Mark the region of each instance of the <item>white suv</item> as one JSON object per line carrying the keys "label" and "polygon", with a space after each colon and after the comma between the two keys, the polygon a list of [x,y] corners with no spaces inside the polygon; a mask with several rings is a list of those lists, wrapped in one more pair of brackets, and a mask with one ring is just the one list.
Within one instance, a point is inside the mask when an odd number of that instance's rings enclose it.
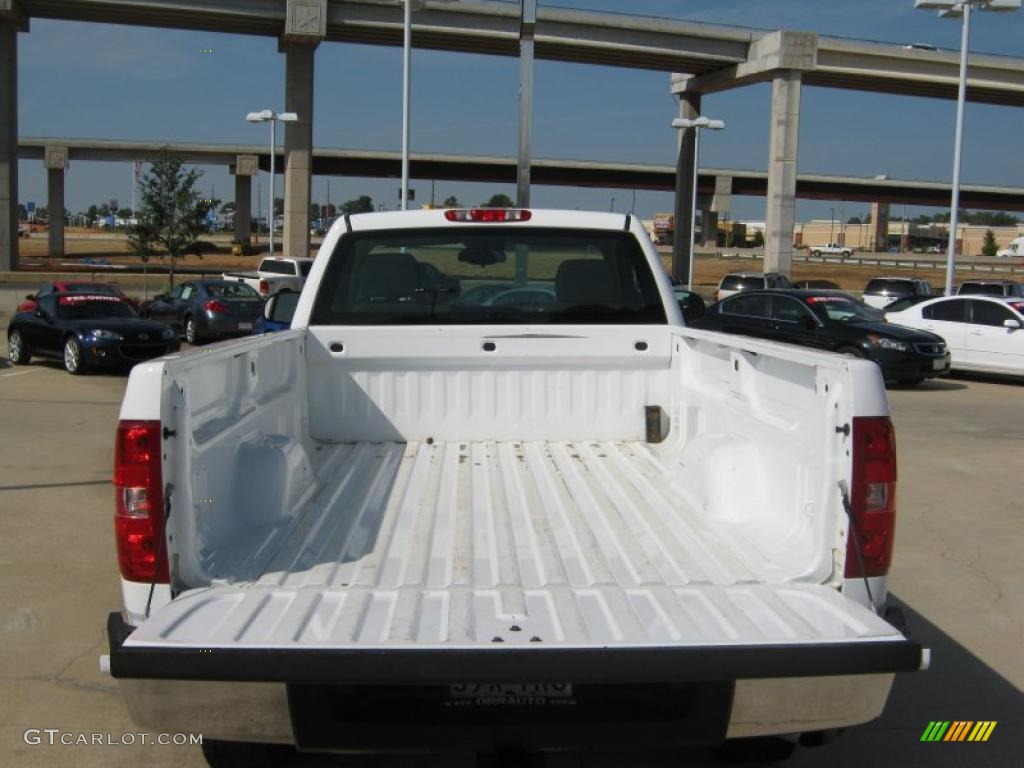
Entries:
{"label": "white suv", "polygon": [[771,272],[767,273],[759,272],[736,272],[726,274],[721,280],[713,298],[717,301],[746,290],[769,289],[790,289],[794,287],[788,278],[780,273]]}

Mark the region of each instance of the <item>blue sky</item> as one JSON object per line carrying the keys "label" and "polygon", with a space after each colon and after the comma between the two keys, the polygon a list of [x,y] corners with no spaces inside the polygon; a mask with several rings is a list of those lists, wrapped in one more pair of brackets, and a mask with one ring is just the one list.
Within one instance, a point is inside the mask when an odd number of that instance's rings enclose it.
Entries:
{"label": "blue sky", "polygon": [[[19,131],[20,135],[255,143],[267,141],[267,127],[246,124],[245,112],[266,107],[283,108],[284,60],[274,39],[32,19],[31,33],[19,36]],[[676,111],[666,74],[539,61],[535,73],[534,151],[535,157],[672,163],[676,139],[669,124]],[[799,165],[801,171],[946,180],[950,177],[955,102],[805,87]],[[516,147],[518,68],[517,59],[414,51],[412,151],[513,155]],[[960,25],[914,9],[912,0],[864,0],[842,3],[829,0],[566,0],[542,4],[776,29],[787,28],[897,43],[925,42],[952,49],[959,47]],[[325,43],[316,52],[315,146],[398,150],[400,146],[401,49]],[[757,85],[704,98],[704,113],[727,121],[727,129],[702,140],[702,167],[766,168],[770,87]],[[1020,109],[968,104],[963,181],[1024,187]],[[129,164],[74,162],[67,175],[67,207],[74,211],[113,197],[126,206],[131,198]],[[973,25],[972,50],[1024,56],[1024,14],[978,14]],[[628,191],[534,187],[534,206],[587,208],[627,210],[632,196]],[[332,179],[332,202],[368,194],[394,208],[398,185],[392,180]],[[41,162],[20,163],[20,200],[45,202],[45,178]],[[511,187],[437,182],[438,200],[455,193],[464,203],[476,203]],[[234,194],[226,168],[207,167],[201,185],[226,201]],[[670,209],[670,195],[639,191],[635,210],[643,216]],[[762,200],[737,198],[733,216],[757,219],[764,215]],[[801,202],[797,217],[828,216],[829,203]],[[414,181],[418,201],[430,198],[430,181]],[[314,179],[314,200],[326,199],[326,178]],[[848,202],[845,215],[863,214],[867,205]]]}

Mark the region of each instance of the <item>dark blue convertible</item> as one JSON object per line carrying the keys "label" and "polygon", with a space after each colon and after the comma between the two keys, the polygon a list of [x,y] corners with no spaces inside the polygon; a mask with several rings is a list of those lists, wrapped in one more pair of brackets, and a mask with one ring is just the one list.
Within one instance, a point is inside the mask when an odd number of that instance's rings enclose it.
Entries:
{"label": "dark blue convertible", "polygon": [[9,359],[16,365],[25,365],[35,356],[62,360],[68,373],[79,374],[95,368],[122,368],[178,350],[179,344],[176,332],[165,324],[139,318],[131,306],[117,296],[94,294],[50,294],[40,298],[34,311],[15,313],[8,327]]}

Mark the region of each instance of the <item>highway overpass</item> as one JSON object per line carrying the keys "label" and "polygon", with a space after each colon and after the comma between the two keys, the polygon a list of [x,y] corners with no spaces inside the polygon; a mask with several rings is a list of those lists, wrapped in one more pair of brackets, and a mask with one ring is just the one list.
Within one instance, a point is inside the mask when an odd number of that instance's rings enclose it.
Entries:
{"label": "highway overpass", "polygon": [[[454,4],[427,1],[414,17],[413,44],[419,48],[520,57],[524,84],[531,83],[533,58],[672,72],[671,89],[679,98],[681,117],[699,115],[702,95],[755,82],[772,82],[773,95],[766,189],[766,259],[768,268],[788,271],[791,260],[795,201],[799,184],[797,169],[801,90],[803,84],[915,96],[955,98],[959,59],[954,52],[907,50],[897,45],[835,38],[800,32],[759,30],[599,12],[537,7],[534,0],[519,3],[467,0]],[[285,251],[303,253],[308,249],[308,213],[313,166],[312,127],[315,48],[323,42],[399,45],[402,39],[402,9],[394,0],[25,0],[0,0],[0,212],[0,269],[16,266],[17,136],[17,33],[29,30],[32,17],[189,29],[279,38],[286,65],[285,109],[299,113],[300,120],[285,129]],[[969,100],[1013,107],[1024,107],[1024,58],[973,55],[966,94]],[[542,164],[529,158],[533,90],[524,86],[520,103],[520,152],[515,165],[519,200],[527,201],[532,172],[543,178]],[[688,229],[693,196],[694,132],[683,131],[675,169],[677,223]],[[57,173],[69,157],[53,151],[44,159],[51,174],[51,196],[59,194]],[[672,270],[678,276],[688,271],[688,237],[679,237]]]}

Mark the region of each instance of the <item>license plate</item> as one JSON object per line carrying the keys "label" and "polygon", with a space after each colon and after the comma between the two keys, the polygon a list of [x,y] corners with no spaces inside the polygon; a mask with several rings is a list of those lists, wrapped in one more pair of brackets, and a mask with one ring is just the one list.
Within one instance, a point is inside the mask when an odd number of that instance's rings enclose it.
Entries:
{"label": "license plate", "polygon": [[239,322],[237,327],[241,330],[251,330],[253,325],[251,322]]}
{"label": "license plate", "polygon": [[947,366],[947,362],[945,359],[933,360],[933,370],[945,370]]}
{"label": "license plate", "polygon": [[449,700],[454,705],[497,706],[542,706],[552,704],[571,704],[573,699],[572,685],[567,683],[467,683],[450,685],[448,689]]}

